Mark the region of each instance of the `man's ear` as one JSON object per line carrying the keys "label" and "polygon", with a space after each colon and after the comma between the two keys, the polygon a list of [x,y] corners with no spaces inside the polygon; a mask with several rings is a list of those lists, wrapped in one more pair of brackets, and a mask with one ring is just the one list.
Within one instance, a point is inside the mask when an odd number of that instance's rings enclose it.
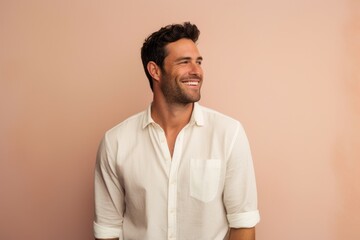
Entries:
{"label": "man's ear", "polygon": [[161,74],[161,70],[159,66],[154,62],[153,61],[149,61],[147,65],[147,69],[149,73],[153,79],[155,81],[159,81],[160,79]]}

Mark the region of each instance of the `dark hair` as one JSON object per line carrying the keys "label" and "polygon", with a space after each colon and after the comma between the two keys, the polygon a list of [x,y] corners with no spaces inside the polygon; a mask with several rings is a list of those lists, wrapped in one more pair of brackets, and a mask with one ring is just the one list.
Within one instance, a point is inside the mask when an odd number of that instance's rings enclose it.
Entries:
{"label": "dark hair", "polygon": [[163,66],[164,60],[167,55],[166,49],[165,48],[167,44],[174,42],[183,38],[191,39],[195,43],[199,36],[200,32],[195,24],[191,24],[190,22],[185,22],[182,24],[174,24],[163,27],[158,31],[153,33],[148,37],[145,40],[141,49],[141,57],[143,65],[145,72],[150,84],[151,89],[153,90],[153,85],[152,78],[147,69],[148,62],[153,61],[163,70]]}

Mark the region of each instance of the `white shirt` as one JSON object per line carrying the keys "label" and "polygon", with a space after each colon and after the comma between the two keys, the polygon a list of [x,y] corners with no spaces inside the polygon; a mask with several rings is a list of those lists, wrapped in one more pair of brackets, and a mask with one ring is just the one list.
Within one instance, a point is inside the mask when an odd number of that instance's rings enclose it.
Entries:
{"label": "white shirt", "polygon": [[248,141],[243,128],[239,122],[229,117],[195,103],[190,121],[180,132],[177,136],[172,159],[169,151],[164,131],[151,117],[150,107],[145,111],[131,117],[124,121],[107,132],[99,148],[95,173],[95,210],[94,233],[96,238],[118,238],[122,240],[160,240],[164,239],[193,240],[222,240],[226,238],[229,227],[237,228],[254,226],[259,222],[260,218],[257,208],[257,197],[254,170]]}

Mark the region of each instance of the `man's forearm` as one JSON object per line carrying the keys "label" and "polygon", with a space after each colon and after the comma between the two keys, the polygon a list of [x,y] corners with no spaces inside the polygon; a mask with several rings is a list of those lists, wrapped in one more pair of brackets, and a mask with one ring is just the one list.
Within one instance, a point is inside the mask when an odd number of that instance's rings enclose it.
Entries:
{"label": "man's forearm", "polygon": [[255,240],[255,227],[253,228],[231,228],[230,231],[229,236],[229,240]]}
{"label": "man's forearm", "polygon": [[101,239],[95,238],[95,240],[119,240],[119,238],[105,239]]}

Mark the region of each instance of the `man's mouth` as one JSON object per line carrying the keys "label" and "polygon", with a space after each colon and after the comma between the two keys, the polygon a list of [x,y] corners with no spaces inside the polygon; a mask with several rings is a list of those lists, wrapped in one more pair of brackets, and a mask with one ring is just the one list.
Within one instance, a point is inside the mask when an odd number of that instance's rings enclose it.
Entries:
{"label": "man's mouth", "polygon": [[191,87],[195,87],[200,86],[201,78],[196,76],[192,76],[194,77],[188,77],[183,79],[182,82],[184,84]]}
{"label": "man's mouth", "polygon": [[183,83],[189,86],[198,86],[199,85],[199,81],[184,81]]}

